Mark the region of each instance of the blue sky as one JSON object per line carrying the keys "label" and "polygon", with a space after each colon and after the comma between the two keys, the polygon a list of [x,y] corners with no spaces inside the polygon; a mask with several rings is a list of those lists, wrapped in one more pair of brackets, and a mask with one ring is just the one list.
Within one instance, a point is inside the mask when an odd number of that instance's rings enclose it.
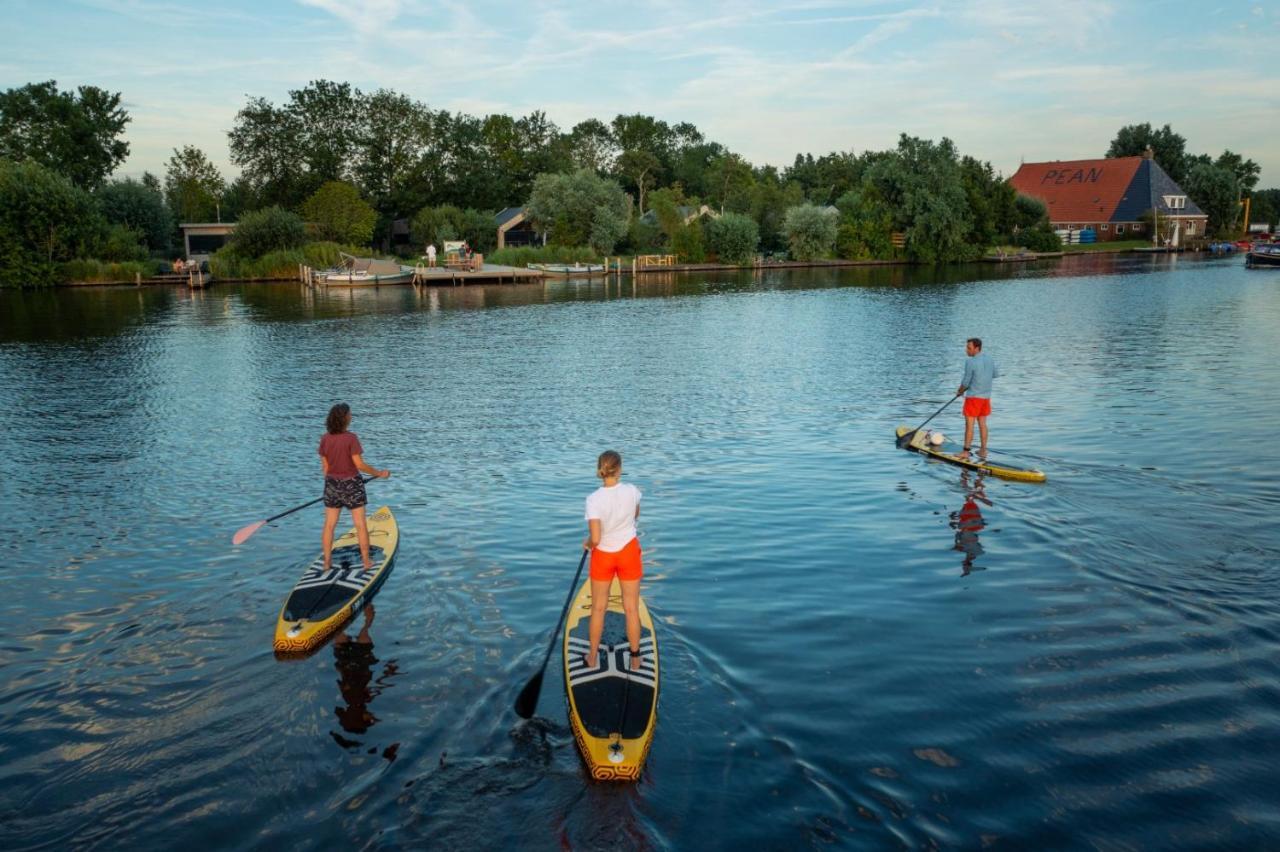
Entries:
{"label": "blue sky", "polygon": [[434,0],[234,0],[185,4],[176,0],[0,0],[0,23],[9,35],[0,65],[0,88],[53,78],[64,88],[89,83],[121,92],[133,118],[126,135],[133,149],[122,173],[160,172],[172,147],[195,143],[231,176],[226,133],[248,95],[283,102],[289,90],[324,77],[367,89],[392,88],[440,108],[476,113],[544,111],[565,130],[584,118],[642,111],[672,122],[686,120],[755,163],[789,164],[796,153],[891,148],[900,132],[954,139],[960,148],[1011,174],[1021,161],[1101,157],[1118,127],[1133,122],[1171,123],[1195,152],[1239,151],[1263,165],[1262,186],[1280,186],[1280,2],[1203,3],[1003,0],[964,2],[670,2],[438,2]]}

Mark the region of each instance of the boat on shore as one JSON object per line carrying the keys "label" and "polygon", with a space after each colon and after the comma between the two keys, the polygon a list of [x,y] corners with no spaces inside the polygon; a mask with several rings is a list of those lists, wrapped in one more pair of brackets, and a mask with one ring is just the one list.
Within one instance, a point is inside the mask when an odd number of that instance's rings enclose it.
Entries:
{"label": "boat on shore", "polygon": [[409,284],[413,281],[414,269],[392,261],[356,257],[342,253],[342,266],[316,273],[317,280],[332,286],[371,286]]}
{"label": "boat on shore", "polygon": [[605,273],[605,266],[601,264],[584,264],[580,263],[570,264],[555,264],[543,263],[541,264],[528,264],[528,268],[541,271],[548,275],[569,277],[580,276],[601,275]]}

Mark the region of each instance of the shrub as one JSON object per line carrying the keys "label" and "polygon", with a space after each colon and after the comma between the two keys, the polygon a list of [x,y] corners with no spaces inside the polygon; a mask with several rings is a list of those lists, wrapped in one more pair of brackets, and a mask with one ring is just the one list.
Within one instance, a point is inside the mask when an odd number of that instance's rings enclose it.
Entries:
{"label": "shrub", "polygon": [[560,245],[579,246],[587,244],[602,254],[610,254],[628,228],[629,201],[620,186],[614,181],[600,177],[590,170],[583,169],[571,174],[541,174],[537,176],[527,205],[529,217],[538,229],[546,231],[551,242]]}
{"label": "shrub", "polygon": [[144,237],[141,232],[117,223],[107,228],[103,239],[96,253],[100,259],[110,262],[142,261],[149,259],[149,252],[143,244]]}
{"label": "shrub", "polygon": [[139,239],[150,252],[161,255],[169,253],[174,231],[173,219],[159,191],[139,181],[130,178],[106,184],[96,195],[108,223],[122,225],[139,232]]}
{"label": "shrub", "polygon": [[321,241],[309,243],[299,248],[269,252],[258,258],[249,258],[239,254],[229,245],[218,250],[210,259],[210,270],[216,277],[228,279],[281,280],[297,279],[299,264],[316,269],[330,268],[339,265],[340,253],[367,255],[367,249],[354,246],[345,246],[332,242]]}
{"label": "shrub", "polygon": [[[60,265],[60,280],[73,283],[106,283],[133,282],[138,275],[145,279],[155,273],[155,265],[147,260],[110,263],[95,259],[73,259]],[[166,265],[163,271],[168,272],[170,268]]]}
{"label": "shrub", "polygon": [[302,219],[295,213],[274,206],[246,214],[238,223],[227,245],[219,253],[229,248],[236,254],[246,258],[259,258],[271,252],[299,248],[306,242],[306,230]]}
{"label": "shrub", "polygon": [[833,212],[808,203],[788,208],[784,220],[783,229],[787,237],[790,252],[792,259],[805,261],[823,258],[831,255],[836,241],[837,215]]}
{"label": "shrub", "polygon": [[703,226],[700,220],[695,219],[675,229],[671,235],[671,249],[683,262],[694,263],[704,262],[706,255]]}
{"label": "shrub", "polygon": [[752,218],[743,214],[727,213],[708,222],[706,229],[707,245],[718,257],[721,262],[743,265],[753,261],[759,244],[759,233],[758,226]]}
{"label": "shrub", "polygon": [[1043,222],[1032,227],[1021,230],[1014,239],[1014,244],[1039,252],[1059,251],[1062,247],[1061,241],[1047,222]]}
{"label": "shrub", "polygon": [[496,225],[492,215],[475,209],[463,210],[451,204],[424,208],[415,215],[410,225],[411,240],[418,249],[415,256],[429,244],[435,244],[439,250],[445,241],[466,240],[473,250],[486,254],[496,246]]}
{"label": "shrub", "polygon": [[38,286],[54,284],[62,279],[61,263],[79,257],[90,256],[96,251],[105,232],[105,224],[93,197],[66,178],[31,161],[17,163],[0,159],[0,286]]}
{"label": "shrub", "polygon": [[600,257],[593,248],[585,246],[574,247],[553,245],[542,247],[513,247],[497,250],[486,256],[486,261],[503,265],[523,267],[531,263],[586,263],[599,261]]}
{"label": "shrub", "polygon": [[313,235],[320,240],[365,245],[370,242],[378,214],[360,195],[356,187],[341,181],[329,181],[322,186],[303,203],[301,210]]}

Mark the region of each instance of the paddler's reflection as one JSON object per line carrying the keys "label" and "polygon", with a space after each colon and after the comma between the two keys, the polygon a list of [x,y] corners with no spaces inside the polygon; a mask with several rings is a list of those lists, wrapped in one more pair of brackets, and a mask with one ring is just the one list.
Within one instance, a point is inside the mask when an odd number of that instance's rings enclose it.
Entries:
{"label": "paddler's reflection", "polygon": [[979,473],[974,475],[968,469],[961,472],[960,483],[965,492],[965,501],[960,510],[950,513],[950,526],[955,532],[954,550],[964,553],[962,564],[962,576],[967,576],[973,571],[986,569],[975,565],[975,560],[985,552],[979,540],[979,534],[986,526],[978,503],[983,503],[990,507],[992,503],[985,495],[983,474]]}
{"label": "paddler's reflection", "polygon": [[[338,687],[345,706],[335,707],[335,713],[343,730],[352,734],[364,734],[379,721],[369,709],[369,705],[382,690],[382,680],[396,673],[394,662],[388,663],[376,684],[373,679],[373,667],[380,661],[373,655],[374,645],[369,632],[375,617],[374,607],[371,603],[363,609],[363,624],[353,639],[345,628],[336,634],[332,644],[336,669],[339,675]],[[333,732],[332,736],[344,749],[360,745]]]}

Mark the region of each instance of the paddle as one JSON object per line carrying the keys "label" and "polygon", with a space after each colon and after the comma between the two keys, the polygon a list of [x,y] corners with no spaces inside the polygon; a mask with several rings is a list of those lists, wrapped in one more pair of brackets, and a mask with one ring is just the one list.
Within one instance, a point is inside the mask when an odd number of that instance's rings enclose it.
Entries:
{"label": "paddle", "polygon": [[[254,522],[238,530],[233,537],[233,545],[239,545],[247,540],[265,525],[312,505],[323,500],[323,496],[315,499],[261,521]],[[377,477],[361,477],[363,483],[367,483]]]}
{"label": "paddle", "polygon": [[521,718],[528,719],[532,717],[537,705],[546,668],[578,585],[578,581],[590,551],[584,549],[576,574],[548,647],[540,670],[522,689],[514,704],[515,711]]}
{"label": "paddle", "polygon": [[960,398],[964,391],[963,390],[958,393],[940,408],[929,418],[921,424],[916,429],[906,433],[898,439],[897,444],[899,448],[906,446],[912,439],[916,433],[945,410],[951,403]]}

